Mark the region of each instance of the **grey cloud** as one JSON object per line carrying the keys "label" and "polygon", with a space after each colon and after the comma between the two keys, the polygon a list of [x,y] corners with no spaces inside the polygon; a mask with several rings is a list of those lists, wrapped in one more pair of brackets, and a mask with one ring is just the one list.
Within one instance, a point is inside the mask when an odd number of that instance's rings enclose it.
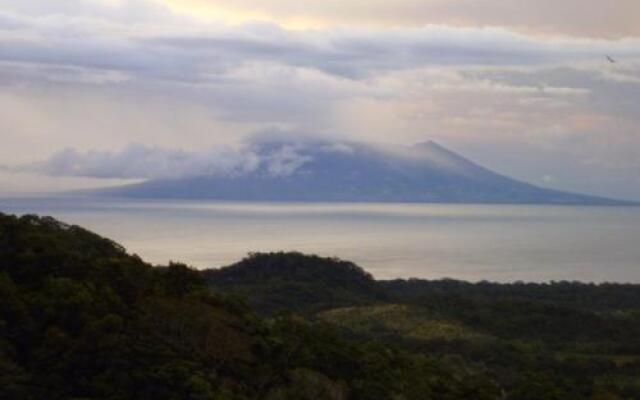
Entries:
{"label": "grey cloud", "polygon": [[330,144],[321,146],[319,150],[328,153],[350,154],[354,154],[354,149],[350,146],[346,144],[338,142]]}
{"label": "grey cloud", "polygon": [[300,152],[296,145],[280,144],[272,148],[263,149],[253,142],[238,148],[227,146],[218,146],[205,151],[187,151],[148,146],[140,144],[132,144],[119,151],[105,151],[95,150],[81,152],[73,148],[67,148],[55,153],[45,161],[18,166],[1,166],[0,170],[8,172],[33,172],[49,176],[98,178],[107,179],[171,179],[198,176],[220,176],[229,177],[246,175],[261,169],[270,176],[287,176],[295,172],[305,164],[313,160],[312,156]]}
{"label": "grey cloud", "polygon": [[31,0],[22,0],[18,1],[8,0],[0,0],[0,9],[8,12],[36,17],[42,20],[59,18],[63,16],[72,16],[76,19],[92,20],[98,23],[107,20],[113,20],[125,23],[139,23],[143,21],[150,23],[159,21],[168,22],[186,22],[185,18],[181,18],[170,12],[160,1],[150,0],[57,0],[53,1]]}
{"label": "grey cloud", "polygon": [[13,30],[17,30],[23,28],[28,27],[28,23],[24,21],[25,20],[17,16],[10,14],[0,12],[0,30],[4,30],[8,31]]}
{"label": "grey cloud", "polygon": [[[206,80],[249,62],[274,62],[296,67],[311,68],[330,74],[353,79],[366,77],[374,73],[432,66],[490,65],[534,65],[560,63],[572,63],[601,57],[606,53],[619,58],[640,57],[640,40],[597,41],[582,39],[547,39],[527,36],[499,29],[457,28],[439,26],[381,31],[371,30],[322,30],[302,32],[285,30],[273,25],[257,24],[238,27],[201,27],[189,30],[170,25],[168,31],[173,33],[158,33],[151,24],[131,27],[116,20],[99,23],[92,19],[58,17],[54,19],[21,16],[22,27],[0,31],[0,43],[3,48],[0,60],[6,61],[69,65],[77,67],[127,71],[144,78],[191,81],[197,77]],[[4,19],[18,18],[5,13]]]}
{"label": "grey cloud", "polygon": [[0,61],[0,84],[4,83],[6,84],[18,81],[27,81],[33,79],[38,79],[51,82],[65,83],[94,84],[112,84],[124,82],[131,79],[131,75],[125,71],[110,69],[99,69],[75,66],[73,65],[39,64],[20,62],[4,61]]}
{"label": "grey cloud", "polygon": [[472,79],[485,79],[515,87],[548,87],[561,86],[570,89],[588,91],[589,95],[584,104],[585,109],[612,116],[617,116],[636,120],[640,120],[640,64],[629,63],[625,66],[612,66],[603,64],[599,67],[557,67],[522,69],[469,70],[462,74]]}
{"label": "grey cloud", "polygon": [[55,153],[47,161],[12,168],[17,171],[31,171],[53,176],[69,176],[103,178],[145,179],[161,179],[203,175],[215,175],[230,176],[247,173],[256,169],[260,162],[258,155],[249,151],[241,151],[228,147],[218,147],[207,151],[197,152],[191,152],[147,146],[140,144],[132,144],[118,152],[108,151],[96,151],[80,152],[72,148],[68,148]]}
{"label": "grey cloud", "polygon": [[251,34],[251,30],[236,32],[236,37],[188,36],[158,37],[148,39],[146,43],[153,47],[189,50],[202,57],[216,55],[228,55],[231,60],[267,60],[300,67],[314,68],[328,73],[353,79],[366,77],[372,73],[435,66],[492,65],[497,66],[561,64],[600,59],[606,54],[623,57],[640,58],[640,41],[624,40],[606,42],[574,39],[549,40],[530,37],[499,29],[464,29],[439,26],[429,26],[424,28],[402,29],[387,31],[363,31],[331,30],[302,33],[273,29],[261,36]]}
{"label": "grey cloud", "polygon": [[297,152],[295,146],[285,145],[273,152],[267,160],[267,169],[270,175],[275,176],[289,176],[305,164],[313,160],[313,157],[301,154]]}

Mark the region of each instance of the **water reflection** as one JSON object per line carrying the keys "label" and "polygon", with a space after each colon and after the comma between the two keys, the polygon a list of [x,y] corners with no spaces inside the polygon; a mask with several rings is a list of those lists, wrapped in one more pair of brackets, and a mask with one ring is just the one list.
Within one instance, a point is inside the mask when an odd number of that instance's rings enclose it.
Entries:
{"label": "water reflection", "polygon": [[253,203],[100,200],[84,198],[30,198],[26,199],[0,199],[0,211],[14,213],[35,213],[52,215],[65,221],[81,225],[114,239],[152,263],[165,263],[169,260],[184,261],[198,267],[215,267],[234,262],[250,251],[296,250],[353,260],[380,278],[411,277],[435,278],[450,277],[459,279],[509,281],[517,280],[540,281],[564,279],[590,281],[640,281],[640,208],[612,207],[386,204],[351,204]]}

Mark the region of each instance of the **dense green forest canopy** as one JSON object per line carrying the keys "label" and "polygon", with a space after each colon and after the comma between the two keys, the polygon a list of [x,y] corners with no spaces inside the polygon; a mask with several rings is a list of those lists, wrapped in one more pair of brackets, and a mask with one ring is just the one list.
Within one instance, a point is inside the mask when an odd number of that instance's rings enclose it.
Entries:
{"label": "dense green forest canopy", "polygon": [[252,254],[234,265],[225,268],[206,270],[202,272],[208,283],[218,291],[229,292],[240,295],[247,299],[253,308],[264,313],[271,314],[281,311],[294,311],[299,313],[308,314],[321,310],[340,307],[369,304],[374,301],[383,301],[387,298],[386,291],[378,285],[371,275],[353,263],[333,258],[326,258],[293,253],[260,253]]}
{"label": "dense green forest canopy", "polygon": [[196,271],[184,265],[151,266],[112,241],[49,217],[25,216],[19,217],[0,214],[0,398],[19,399],[543,399],[640,399],[640,285],[561,283],[539,284],[409,280],[377,281],[353,263],[295,253],[252,254],[238,263],[219,270]]}

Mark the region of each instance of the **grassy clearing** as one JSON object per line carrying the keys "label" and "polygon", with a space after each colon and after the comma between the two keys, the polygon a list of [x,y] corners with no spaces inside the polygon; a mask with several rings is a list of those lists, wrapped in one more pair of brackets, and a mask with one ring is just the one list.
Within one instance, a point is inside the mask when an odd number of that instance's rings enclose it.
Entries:
{"label": "grassy clearing", "polygon": [[445,340],[449,341],[487,339],[486,335],[477,332],[456,321],[445,320],[432,315],[428,311],[421,308],[400,304],[383,305],[341,308],[326,311],[319,314],[320,319],[349,329],[358,333],[395,335],[418,340]]}

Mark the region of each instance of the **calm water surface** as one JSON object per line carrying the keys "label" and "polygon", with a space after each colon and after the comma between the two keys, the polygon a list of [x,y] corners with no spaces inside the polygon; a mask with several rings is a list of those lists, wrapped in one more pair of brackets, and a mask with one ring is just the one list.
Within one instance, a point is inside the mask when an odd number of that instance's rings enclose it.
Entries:
{"label": "calm water surface", "polygon": [[248,252],[284,250],[295,250],[352,260],[380,279],[400,277],[442,278],[447,277],[470,280],[515,281],[538,281],[561,280],[640,282],[640,207],[509,206],[495,205],[354,204],[288,203],[284,204],[114,200],[78,198],[0,198],[0,211],[7,213],[33,213],[51,215],[66,222],[80,225],[117,241],[134,253],[153,263],[165,263],[170,260],[186,262],[199,268],[223,266],[238,260]]}

